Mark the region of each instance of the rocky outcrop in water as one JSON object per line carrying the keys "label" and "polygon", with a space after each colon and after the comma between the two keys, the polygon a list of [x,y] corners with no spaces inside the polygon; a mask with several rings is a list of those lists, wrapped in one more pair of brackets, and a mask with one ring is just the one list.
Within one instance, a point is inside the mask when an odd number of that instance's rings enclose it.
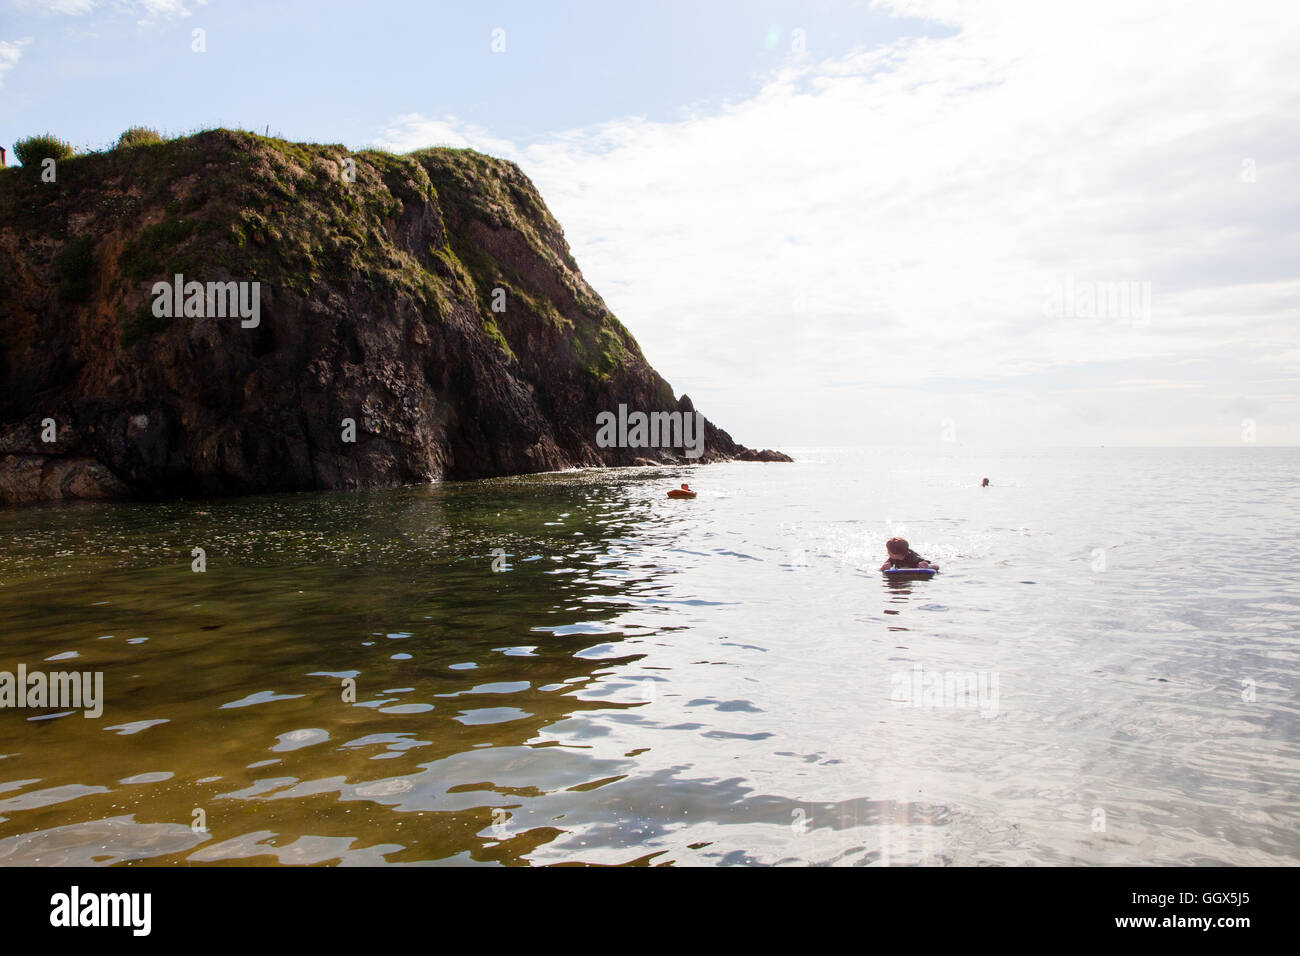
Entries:
{"label": "rocky outcrop in water", "polygon": [[685,413],[694,407],[649,366],[634,339],[584,280],[552,215],[517,165],[466,150],[432,149],[405,155],[294,143],[219,129],[183,139],[81,156],[58,163],[55,183],[42,181],[39,168],[0,170],[0,501],[131,496],[159,498],[377,486],[537,472],[577,466],[790,459],[778,452],[747,450],[707,420],[699,458],[680,447],[604,447],[597,442],[596,416],[623,406],[647,413]]}

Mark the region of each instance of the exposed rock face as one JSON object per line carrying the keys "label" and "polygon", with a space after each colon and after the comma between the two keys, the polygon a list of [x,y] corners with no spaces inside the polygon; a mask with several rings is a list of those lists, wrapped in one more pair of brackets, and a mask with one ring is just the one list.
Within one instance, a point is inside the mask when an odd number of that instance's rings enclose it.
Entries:
{"label": "exposed rock face", "polygon": [[[0,171],[0,502],[123,496],[162,497],[378,486],[534,472],[577,466],[724,460],[789,460],[778,452],[748,450],[707,422],[703,456],[689,459],[682,448],[598,447],[596,415],[623,406],[645,412],[690,410],[645,360],[635,341],[581,276],[559,228],[529,180],[513,164],[466,150],[431,149],[403,156],[297,144],[221,130],[60,162],[55,183],[41,182],[38,169]],[[152,286],[181,273],[187,282],[257,282],[258,319],[214,316],[211,299],[201,314],[158,316]]]}
{"label": "exposed rock face", "polygon": [[742,447],[734,457],[738,460],[760,462],[791,462],[794,460],[789,456],[776,450],[766,449],[759,451]]}

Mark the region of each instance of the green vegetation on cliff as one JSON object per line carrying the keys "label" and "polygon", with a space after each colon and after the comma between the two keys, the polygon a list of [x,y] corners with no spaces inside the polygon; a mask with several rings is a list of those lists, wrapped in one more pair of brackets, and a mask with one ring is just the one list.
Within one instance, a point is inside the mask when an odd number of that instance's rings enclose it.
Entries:
{"label": "green vegetation on cliff", "polygon": [[[71,243],[59,252],[58,273],[66,301],[84,301],[96,260],[114,282],[111,308],[124,318],[120,332],[123,346],[146,342],[168,324],[141,319],[150,284],[178,273],[207,280],[258,280],[278,292],[305,297],[328,295],[329,287],[367,288],[377,297],[417,311],[426,322],[444,323],[459,311],[476,315],[484,333],[512,359],[511,329],[518,335],[517,315],[507,324],[491,307],[502,289],[511,307],[570,341],[573,360],[593,379],[602,380],[640,353],[631,337],[580,276],[558,225],[531,183],[515,164],[465,149],[434,148],[401,155],[375,150],[352,152],[340,145],[302,144],[224,128],[166,141],[151,129],[137,126],[123,133],[115,149],[78,155],[60,153],[57,186],[41,182],[36,168],[0,172],[0,217]],[[440,239],[422,249],[405,242],[408,234],[431,229]],[[98,205],[87,218],[76,197],[94,186]],[[32,150],[58,150],[56,137],[29,140]],[[541,263],[526,270],[507,261]]]}
{"label": "green vegetation on cliff", "polygon": [[129,128],[120,135],[117,144],[117,148],[128,148],[141,145],[149,145],[163,142],[164,138],[159,132],[149,127],[138,126]]}
{"label": "green vegetation on cliff", "polygon": [[24,167],[38,167],[46,159],[64,160],[76,156],[76,150],[71,144],[50,133],[45,133],[21,139],[14,143],[14,155]]}
{"label": "green vegetation on cliff", "polygon": [[[153,498],[367,486],[526,473],[589,465],[685,461],[680,449],[601,446],[592,427],[600,413],[624,404],[647,412],[687,410],[577,269],[560,227],[517,165],[468,150],[432,149],[401,155],[214,130],[168,141],[133,128],[111,149],[65,157],[43,175],[40,166],[0,170],[0,502],[130,494]],[[708,423],[707,461],[749,453]],[[154,287],[173,289],[180,274],[185,308],[163,309]],[[59,422],[60,445],[48,448],[37,427],[49,417]]]}

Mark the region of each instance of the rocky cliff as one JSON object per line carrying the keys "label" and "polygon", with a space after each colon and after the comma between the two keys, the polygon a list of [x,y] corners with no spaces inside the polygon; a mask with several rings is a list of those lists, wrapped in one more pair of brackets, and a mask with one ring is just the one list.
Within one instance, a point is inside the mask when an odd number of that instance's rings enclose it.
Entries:
{"label": "rocky cliff", "polygon": [[[595,422],[601,411],[690,412],[694,407],[648,365],[634,339],[582,277],[556,222],[517,165],[467,150],[433,149],[402,155],[296,143],[218,129],[170,142],[119,148],[59,162],[53,182],[43,181],[38,167],[0,170],[0,502],[119,496],[166,497],[359,487],[536,472],[578,466],[743,459],[788,460],[777,452],[752,452],[706,421],[702,456],[690,458],[683,447],[601,447]],[[180,274],[179,296],[160,291]],[[201,283],[207,295],[190,295],[188,283]]]}

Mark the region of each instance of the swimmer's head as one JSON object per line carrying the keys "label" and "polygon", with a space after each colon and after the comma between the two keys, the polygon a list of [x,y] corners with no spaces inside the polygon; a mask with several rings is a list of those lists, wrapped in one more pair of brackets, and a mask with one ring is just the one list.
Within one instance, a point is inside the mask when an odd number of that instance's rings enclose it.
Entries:
{"label": "swimmer's head", "polygon": [[899,537],[890,538],[886,543],[887,551],[892,556],[900,558],[906,557],[910,547],[907,540]]}

